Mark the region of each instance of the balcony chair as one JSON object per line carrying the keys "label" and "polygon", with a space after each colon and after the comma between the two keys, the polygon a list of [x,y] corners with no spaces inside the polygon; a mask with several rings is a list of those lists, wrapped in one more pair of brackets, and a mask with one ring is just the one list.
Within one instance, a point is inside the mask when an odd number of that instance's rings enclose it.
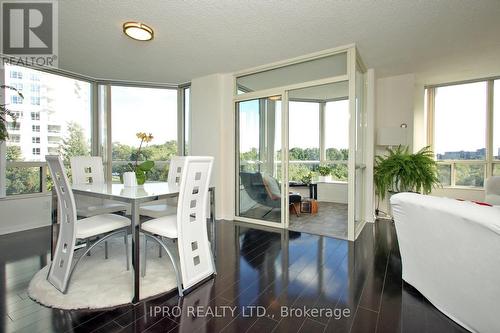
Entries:
{"label": "balcony chair", "polygon": [[[140,210],[140,215],[149,217],[154,218],[159,218],[163,216],[171,215],[175,215],[177,210],[177,198],[169,198],[163,203],[159,203],[147,204],[141,205]],[[170,162],[168,176],[167,181],[170,189],[177,190],[179,189],[179,185],[182,168],[184,164],[185,157],[181,156],[174,156]]]}
{"label": "balcony chair", "polygon": [[[275,208],[281,208],[281,190],[279,182],[273,177],[264,173],[256,172],[257,173],[240,172],[241,183],[250,198],[259,204],[270,208],[272,209],[263,216],[264,217],[267,215]],[[299,216],[299,212],[294,203],[300,203],[302,199],[301,195],[297,193],[289,192],[289,205],[297,216]]]}
{"label": "balcony chair", "polygon": [[[51,263],[47,279],[54,287],[63,293],[67,292],[68,286],[72,275],[76,267],[80,261],[89,251],[100,243],[115,235],[124,234],[124,238],[127,270],[129,270],[128,233],[128,229],[131,223],[130,219],[119,215],[111,214],[107,214],[97,215],[79,220],[77,221],[77,211],[73,193],[70,187],[68,179],[65,172],[63,164],[59,156],[46,155],[46,159],[58,198],[58,216],[60,216],[59,234],[53,260]],[[94,237],[101,237],[85,249],[81,256],[77,258],[74,264],[74,252],[77,241],[81,241],[85,242]]]}
{"label": "balcony chair", "polygon": [[500,176],[492,176],[486,180],[485,187],[485,202],[495,206],[500,206]]}
{"label": "balcony chair", "polygon": [[[180,180],[177,214],[165,216],[144,222],[141,226],[141,231],[145,238],[150,238],[160,245],[168,255],[173,265],[176,275],[179,296],[183,296],[184,291],[205,279],[216,273],[215,266],[207,231],[207,214],[208,190],[213,162],[213,157],[202,157],[190,156],[184,158]],[[142,269],[142,276],[146,275],[146,245],[143,249],[144,259]],[[177,246],[179,256],[174,258],[168,246]],[[179,269],[178,260],[181,264]]]}
{"label": "balcony chair", "polygon": [[[72,184],[94,184],[105,183],[105,182],[102,158],[94,156],[78,156],[70,158],[71,171],[72,177]],[[128,207],[126,204],[111,200],[106,200],[94,198],[81,198],[77,204],[77,215],[83,217],[90,217],[96,215],[113,213],[126,211]]]}

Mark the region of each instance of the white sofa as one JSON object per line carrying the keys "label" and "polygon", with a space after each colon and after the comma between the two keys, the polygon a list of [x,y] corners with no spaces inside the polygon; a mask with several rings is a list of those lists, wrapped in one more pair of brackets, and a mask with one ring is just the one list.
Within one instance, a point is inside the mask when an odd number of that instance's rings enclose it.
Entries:
{"label": "white sofa", "polygon": [[401,255],[403,279],[418,290],[435,306],[454,321],[473,332],[500,332],[500,208],[483,206],[470,202],[464,202],[453,199],[421,195],[412,193],[400,193],[391,197],[391,203]]}

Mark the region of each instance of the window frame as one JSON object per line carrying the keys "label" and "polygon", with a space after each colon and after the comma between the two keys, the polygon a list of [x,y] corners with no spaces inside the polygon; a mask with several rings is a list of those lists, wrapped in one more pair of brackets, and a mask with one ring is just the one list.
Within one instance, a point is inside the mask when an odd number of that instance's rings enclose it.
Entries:
{"label": "window frame", "polygon": [[[348,165],[348,160],[331,160],[327,159],[326,149],[327,150],[325,137],[326,137],[327,126],[326,125],[326,104],[330,102],[347,101],[350,99],[347,97],[340,97],[327,100],[305,99],[289,99],[289,102],[305,102],[318,103],[319,110],[318,114],[319,118],[319,130],[318,134],[319,138],[319,160],[290,160],[289,158],[288,164],[313,164],[333,166],[340,165]],[[349,180],[340,180],[336,179],[331,181],[334,183],[342,183],[347,184]]]}
{"label": "window frame", "polygon": [[[425,105],[427,121],[427,144],[434,152],[435,144],[435,105],[436,89],[441,87],[461,85],[471,83],[486,82],[487,86],[486,93],[486,105],[485,144],[486,151],[484,160],[436,160],[437,164],[450,166],[450,185],[443,185],[443,188],[453,188],[477,190],[484,190],[484,184],[487,179],[492,176],[494,164],[498,164],[500,161],[494,159],[493,154],[493,136],[494,132],[493,125],[494,107],[493,103],[494,97],[494,81],[499,79],[500,77],[487,78],[463,81],[453,82],[444,84],[424,86],[426,101]],[[456,185],[455,173],[457,165],[483,165],[484,169],[484,182],[482,187],[472,186]]]}
{"label": "window frame", "polygon": [[[183,108],[180,104],[179,98],[182,89],[176,86],[160,84],[136,83],[109,81],[102,85],[106,91],[103,98],[104,99],[106,124],[107,134],[106,132],[107,140],[104,144],[105,146],[105,154],[110,160],[103,158],[103,163],[105,167],[105,179],[112,179],[113,160],[112,147],[112,120],[113,116],[112,103],[112,87],[148,88],[155,89],[161,89],[176,90],[177,94],[177,155],[182,157],[184,148],[184,141],[183,137],[184,133],[182,123],[183,125]],[[96,131],[99,131],[100,122],[96,127]],[[99,105],[102,101],[97,98],[97,102]],[[160,162],[164,163],[164,161],[156,161],[158,165]],[[100,111],[96,109],[97,114]],[[97,86],[99,86],[99,82],[97,82]],[[96,116],[100,119],[98,115]]]}
{"label": "window frame", "polygon": [[[185,89],[191,86],[190,82],[179,84],[168,84],[98,79],[88,76],[71,72],[56,68],[47,68],[43,67],[26,65],[22,67],[72,79],[86,82],[90,84],[91,93],[90,96],[91,104],[90,108],[91,116],[91,156],[102,156],[105,163],[105,169],[106,175],[110,175],[112,168],[111,163],[106,163],[105,158],[107,156],[111,157],[111,146],[110,142],[104,142],[101,132],[103,128],[107,131],[104,135],[111,139],[111,109],[107,106],[104,117],[101,117],[99,107],[102,102],[109,106],[111,97],[108,92],[104,97],[99,95],[99,87],[102,86],[110,92],[111,85],[117,85],[148,88],[160,88],[177,90],[178,96],[183,94]],[[48,171],[46,162],[30,161],[6,161],[6,142],[0,142],[0,200],[7,200],[27,198],[47,195],[49,192],[46,185],[46,176]],[[6,195],[6,170],[10,168],[25,168],[28,167],[40,167],[40,172],[41,192],[20,194]],[[178,137],[178,155],[185,155],[184,129],[187,121],[190,123],[189,119],[185,119],[184,101],[182,97],[177,99],[178,123],[177,129]],[[8,73],[11,79],[23,79],[23,73],[18,71],[13,70]],[[0,82],[4,83],[6,73],[5,68],[0,69]],[[39,74],[29,78],[33,82],[40,82]],[[1,94],[0,100],[3,104],[5,94]]]}

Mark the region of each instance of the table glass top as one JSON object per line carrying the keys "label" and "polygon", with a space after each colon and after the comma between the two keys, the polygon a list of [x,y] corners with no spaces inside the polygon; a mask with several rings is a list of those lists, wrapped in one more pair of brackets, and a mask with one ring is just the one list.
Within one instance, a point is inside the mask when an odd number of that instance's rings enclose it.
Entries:
{"label": "table glass top", "polygon": [[170,190],[168,182],[156,182],[152,183],[147,183],[141,186],[125,187],[124,184],[112,183],[81,184],[71,186],[73,190],[76,193],[86,192],[91,193],[130,199],[140,199],[170,194],[174,195],[178,193],[178,190]]}

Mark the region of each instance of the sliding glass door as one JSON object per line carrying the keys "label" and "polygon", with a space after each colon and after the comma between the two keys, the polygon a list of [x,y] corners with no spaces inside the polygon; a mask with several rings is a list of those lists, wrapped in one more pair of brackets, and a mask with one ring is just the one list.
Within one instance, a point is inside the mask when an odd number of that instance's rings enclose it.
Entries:
{"label": "sliding glass door", "polygon": [[[370,198],[372,190],[366,188],[366,154],[373,155],[373,148],[364,133],[367,126],[364,66],[355,47],[343,48],[287,61],[235,74],[234,98],[236,114],[236,204],[235,219],[346,239],[353,241],[362,229],[365,221],[365,213],[373,209]],[[368,162],[371,174],[372,164]]]}
{"label": "sliding glass door", "polygon": [[282,126],[281,95],[240,101],[236,102],[237,152],[237,159],[236,216],[242,220],[249,219],[253,222],[277,226],[282,223],[283,191],[282,180],[283,176],[282,169],[281,138],[282,134],[281,130]]}

